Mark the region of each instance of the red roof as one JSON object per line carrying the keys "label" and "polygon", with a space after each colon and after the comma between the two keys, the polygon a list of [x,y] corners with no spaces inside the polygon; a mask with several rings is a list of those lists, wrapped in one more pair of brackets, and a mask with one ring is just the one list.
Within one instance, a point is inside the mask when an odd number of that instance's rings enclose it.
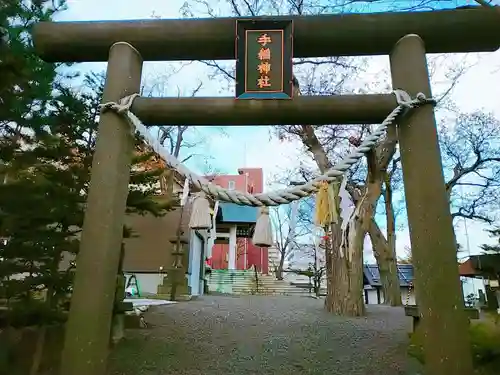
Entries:
{"label": "red roof", "polygon": [[479,276],[480,272],[476,269],[474,267],[470,258],[468,260],[460,264],[459,265],[459,272],[460,276],[470,277]]}

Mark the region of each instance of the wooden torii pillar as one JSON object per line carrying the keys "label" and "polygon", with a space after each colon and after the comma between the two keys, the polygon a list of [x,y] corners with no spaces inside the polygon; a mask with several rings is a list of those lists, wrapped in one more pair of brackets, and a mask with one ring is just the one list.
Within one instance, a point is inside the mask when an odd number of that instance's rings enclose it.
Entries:
{"label": "wooden torii pillar", "polygon": [[[456,240],[446,191],[433,106],[425,106],[418,109],[398,124],[398,133],[411,244],[415,279],[415,290],[424,329],[424,345],[427,375],[448,374],[472,375],[472,364],[471,349],[468,334],[468,320],[464,312],[464,302],[458,269]],[[420,92],[432,98],[424,42],[418,35],[410,34],[399,40],[390,55],[391,72],[393,88],[403,89],[413,97]]]}
{"label": "wooden torii pillar", "polygon": [[[444,182],[433,109],[426,105],[399,125],[401,153],[418,297],[426,338],[424,344],[427,375],[471,375],[472,367],[456,259],[456,246],[448,201],[444,193]],[[132,145],[129,125],[115,113],[104,113],[101,117],[77,269],[62,361],[61,375],[105,375],[116,275],[119,259],[128,186]],[[483,8],[406,13],[348,14],[281,18],[294,20],[294,57],[390,55],[393,85],[414,95],[418,92],[431,96],[425,54],[494,51],[500,44],[500,17],[496,9]],[[42,58],[50,62],[108,61],[107,78],[103,101],[118,101],[121,97],[139,92],[142,60],[181,60],[232,59],[235,55],[234,31],[236,18],[213,19],[40,23],[34,27],[35,47]],[[131,109],[146,124],[220,125],[370,123],[380,122],[397,104],[392,95],[352,95],[328,97],[301,97],[288,101],[236,101],[232,98],[188,98],[184,99],[138,98]]]}
{"label": "wooden torii pillar", "polygon": [[[101,113],[95,152],[92,165],[92,174],[82,232],[68,322],[66,326],[65,343],[62,356],[61,373],[66,375],[89,374],[97,375],[105,374],[116,286],[116,277],[118,269],[123,238],[123,229],[134,140],[130,127],[120,116],[112,112]],[[139,92],[143,60],[137,50],[127,43],[119,42],[110,47],[103,101],[117,101],[124,96]]]}

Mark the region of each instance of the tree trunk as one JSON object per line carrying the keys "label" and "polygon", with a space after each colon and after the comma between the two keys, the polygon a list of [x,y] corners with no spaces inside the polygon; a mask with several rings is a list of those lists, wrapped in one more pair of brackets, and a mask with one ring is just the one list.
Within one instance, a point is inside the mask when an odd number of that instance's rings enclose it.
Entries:
{"label": "tree trunk", "polygon": [[278,266],[276,269],[276,279],[279,280],[283,280],[283,272],[285,256],[284,252],[280,252],[280,261]]}
{"label": "tree trunk", "polygon": [[316,297],[319,297],[320,290],[321,276],[321,275],[318,270],[318,259],[317,248],[315,245],[314,250],[314,265],[313,269],[314,273],[313,281],[314,285],[313,284],[314,293]]}
{"label": "tree trunk", "polygon": [[[47,286],[46,293],[45,304],[48,312],[51,316],[53,309],[57,308],[58,297],[56,294],[55,285],[58,281],[58,268],[62,255],[62,251],[58,250],[54,256],[50,263],[50,280]],[[49,323],[43,319],[38,326],[35,348],[30,369],[29,375],[38,375],[43,358],[47,333],[47,326]],[[67,227],[62,229],[66,231]]]}
{"label": "tree trunk", "polygon": [[[385,210],[386,214],[387,236],[387,242],[389,249],[392,253],[395,259],[396,257],[396,236],[395,217],[393,203],[393,192],[391,184],[391,177],[386,171],[385,176],[384,184],[385,188],[384,190]],[[393,170],[396,168],[394,165]]]}
{"label": "tree trunk", "polygon": [[319,281],[317,276],[315,275],[313,278],[313,287],[314,295],[317,297],[319,297],[320,293],[320,281]]}
{"label": "tree trunk", "polygon": [[[342,238],[342,231],[339,223],[330,225],[330,239],[326,241],[325,252],[327,284],[327,295],[325,301],[325,306],[326,310],[337,315],[348,316],[360,316],[364,314],[363,288],[362,259],[363,241],[348,241],[350,245],[350,251],[341,250]],[[322,173],[326,172],[331,166],[327,155],[316,135],[312,126],[307,125],[303,125],[301,137],[303,143],[313,155],[317,165]],[[349,262],[345,256],[341,257],[341,251],[352,254],[352,258]],[[354,226],[354,235],[358,232],[355,224]]]}
{"label": "tree trunk", "polygon": [[161,194],[166,195],[168,199],[173,199],[174,174],[174,171],[170,169],[166,168],[164,172],[160,177],[160,188]]}
{"label": "tree trunk", "polygon": [[320,268],[320,269],[315,271],[315,277],[317,288],[316,293],[316,297],[320,297],[323,278],[324,273],[325,269],[324,268]]}
{"label": "tree trunk", "polygon": [[[395,306],[399,306],[402,304],[399,280],[398,275],[395,248],[391,249],[374,219],[376,205],[382,193],[382,183],[386,180],[387,174],[381,170],[377,164],[376,154],[372,151],[367,153],[368,169],[367,180],[365,186],[364,194],[360,195],[359,193],[353,195],[354,191],[350,193],[356,203],[356,213],[359,217],[361,234],[361,245],[362,247],[365,234],[368,233],[371,239],[374,256],[376,260],[380,275],[380,280],[384,297],[384,304]],[[389,220],[388,227],[391,231],[393,235],[393,243],[395,239],[394,232],[394,220]],[[393,146],[385,148],[387,158],[391,157],[393,150]],[[391,204],[388,215],[394,218]]]}
{"label": "tree trunk", "polygon": [[[373,246],[375,255],[384,254],[381,258],[386,258],[381,262],[386,264],[389,267],[384,267],[384,270],[380,272],[384,292],[387,298],[384,298],[384,303],[393,306],[401,306],[402,302],[401,291],[397,267],[396,242],[396,235],[395,218],[393,205],[392,201],[393,197],[390,174],[385,173],[385,178],[384,182],[385,186],[384,194],[387,230],[387,242],[381,241],[380,247]],[[383,240],[382,234],[378,237]],[[375,221],[372,219],[371,227]],[[387,246],[381,247],[385,242]],[[370,238],[372,238],[371,231],[370,233]],[[380,230],[377,225],[377,228],[373,228]],[[372,240],[373,245],[374,240]]]}
{"label": "tree trunk", "polygon": [[347,235],[342,233],[339,223],[331,226],[332,231],[330,239],[327,242],[326,262],[327,280],[327,295],[325,301],[325,306],[328,311],[337,315],[350,316],[362,316],[365,312],[365,308],[363,298],[363,268],[362,257],[364,233],[360,225],[359,219],[354,217],[348,225]]}
{"label": "tree trunk", "polygon": [[368,231],[372,244],[374,255],[376,259],[380,275],[380,280],[384,294],[384,304],[392,306],[401,306],[402,302],[399,279],[398,275],[396,257],[395,251],[391,250],[389,245],[385,240],[381,231],[376,222],[372,219]]}

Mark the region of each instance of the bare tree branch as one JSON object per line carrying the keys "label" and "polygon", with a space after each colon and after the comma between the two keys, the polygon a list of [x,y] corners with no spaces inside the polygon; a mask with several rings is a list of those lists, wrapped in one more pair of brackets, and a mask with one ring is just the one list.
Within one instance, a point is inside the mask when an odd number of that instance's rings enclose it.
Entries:
{"label": "bare tree branch", "polygon": [[451,172],[445,186],[452,209],[453,218],[461,217],[467,219],[479,220],[490,223],[494,220],[496,211],[491,209],[499,202],[498,194],[500,190],[500,150],[498,146],[500,139],[500,122],[492,113],[474,112],[472,113],[459,115],[453,123],[442,126],[441,135],[441,145],[443,152],[444,166]]}
{"label": "bare tree branch", "polygon": [[494,7],[494,5],[490,2],[488,2],[484,0],[474,0],[474,1],[483,6],[488,7]]}

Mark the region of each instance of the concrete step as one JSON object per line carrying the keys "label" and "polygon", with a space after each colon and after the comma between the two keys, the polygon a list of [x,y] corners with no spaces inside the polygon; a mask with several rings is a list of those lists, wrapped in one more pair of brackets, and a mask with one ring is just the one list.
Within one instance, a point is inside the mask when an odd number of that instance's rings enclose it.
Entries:
{"label": "concrete step", "polygon": [[214,284],[209,284],[209,290],[214,291],[231,294],[309,294],[308,290],[290,285],[286,285],[260,284],[256,287],[255,283],[249,283],[240,282],[236,283]]}
{"label": "concrete step", "polygon": [[209,291],[239,295],[244,294],[281,295],[310,295],[309,290],[291,285],[288,281],[282,280],[276,280],[274,276],[257,273],[258,287],[255,281],[255,270],[213,270],[208,280],[209,287]]}
{"label": "concrete step", "polygon": [[[175,300],[178,301],[190,301],[192,298],[192,296],[188,294],[180,294],[175,296]],[[170,301],[170,294],[158,294],[151,297],[153,299],[158,299]]]}

